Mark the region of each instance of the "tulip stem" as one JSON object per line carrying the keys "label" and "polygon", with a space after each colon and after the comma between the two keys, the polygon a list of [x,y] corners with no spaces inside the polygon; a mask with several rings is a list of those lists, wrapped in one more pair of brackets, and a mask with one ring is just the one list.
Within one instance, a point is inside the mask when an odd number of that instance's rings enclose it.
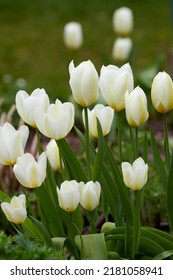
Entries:
{"label": "tulip stem", "polygon": [[135,191],[134,211],[133,227],[133,231],[132,248],[132,258],[135,259],[135,254],[137,253],[140,241],[140,237],[141,233],[140,228],[140,217],[141,199],[141,195],[142,193],[140,189],[139,191]]}
{"label": "tulip stem", "polygon": [[92,176],[90,161],[90,146],[89,131],[88,115],[88,111],[86,106],[84,109],[85,123],[85,129],[86,145],[86,159],[87,163],[88,171],[89,178],[93,177]]}
{"label": "tulip stem", "polygon": [[43,150],[41,145],[40,134],[38,129],[36,127],[36,131],[38,146],[38,150],[40,154],[41,154]]}
{"label": "tulip stem", "polygon": [[169,170],[170,166],[170,156],[169,143],[168,132],[166,118],[166,114],[161,114],[163,115],[163,119],[164,135],[164,143],[165,157],[168,170]]}
{"label": "tulip stem", "polygon": [[118,140],[119,154],[119,160],[121,164],[122,162],[122,144],[121,129],[121,123],[120,112],[117,112],[117,118],[118,132]]}
{"label": "tulip stem", "polygon": [[135,157],[138,158],[138,127],[135,127]]}

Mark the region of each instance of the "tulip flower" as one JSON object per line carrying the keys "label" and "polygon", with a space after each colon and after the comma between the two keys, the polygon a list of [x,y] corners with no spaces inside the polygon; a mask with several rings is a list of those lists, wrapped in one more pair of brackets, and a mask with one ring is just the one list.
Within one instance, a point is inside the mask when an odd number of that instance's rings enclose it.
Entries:
{"label": "tulip flower", "polygon": [[83,36],[81,24],[76,22],[68,22],[64,27],[63,38],[64,36],[64,42],[67,48],[68,47],[70,49],[75,50],[81,47],[81,46],[83,42]]}
{"label": "tulip flower", "polygon": [[147,121],[149,114],[148,115],[147,104],[147,99],[145,94],[143,90],[138,86],[130,93],[128,92],[126,92],[125,97],[125,105],[126,117],[128,122],[130,126],[137,127],[143,124]]}
{"label": "tulip flower", "polygon": [[134,161],[132,165],[131,164],[127,162],[123,162],[122,165],[123,180],[126,186],[133,190],[140,190],[146,184],[148,176],[148,164],[145,164],[144,160],[140,157]]}
{"label": "tulip flower", "polygon": [[87,211],[92,211],[96,208],[98,207],[100,199],[101,189],[100,183],[96,181],[97,182],[90,181],[85,184],[81,184],[80,186],[81,194],[80,203],[84,209],[89,210]]}
{"label": "tulip flower", "polygon": [[98,74],[93,64],[90,60],[80,63],[76,68],[74,65],[73,61],[69,64],[70,81],[69,81],[73,96],[76,102],[83,107],[86,107],[93,104],[97,99],[99,94],[99,81]]}
{"label": "tulip flower", "polygon": [[165,72],[159,72],[155,77],[152,84],[151,89],[151,97],[152,103],[154,107],[158,112],[162,113],[166,113],[173,109],[173,83],[171,77]]}
{"label": "tulip flower", "polygon": [[13,168],[14,173],[17,179],[20,183],[22,185],[29,188],[35,188],[41,186],[41,185],[45,179],[46,175],[46,166],[47,160],[45,152],[44,152],[39,156],[38,161],[37,163],[34,158],[31,154],[27,153],[20,157],[18,157],[17,161]]}
{"label": "tulip flower", "polygon": [[53,170],[60,170],[61,166],[60,159],[59,149],[57,144],[55,140],[53,139],[51,139],[47,145],[46,148],[46,155],[48,159]]}
{"label": "tulip flower", "polygon": [[126,36],[130,34],[132,32],[133,28],[133,15],[132,10],[126,7],[122,7],[116,10],[115,11],[113,15],[113,28],[116,33],[121,36]]}
{"label": "tulip flower", "polygon": [[61,184],[60,189],[57,186],[57,192],[58,196],[59,204],[61,208],[68,212],[73,212],[77,207],[80,201],[80,193],[79,184],[81,183],[78,183],[74,180],[70,181],[65,181]]}
{"label": "tulip flower", "polygon": [[125,108],[125,94],[127,90],[132,92],[134,85],[134,80],[132,71],[130,66],[127,62],[127,64],[125,64],[120,68],[114,65],[102,66],[101,70],[100,79],[100,90],[103,97],[108,105],[118,112]]}
{"label": "tulip flower", "polygon": [[122,62],[128,60],[129,57],[132,49],[132,40],[129,38],[117,38],[114,43],[113,45],[112,56],[114,59],[114,60]]}
{"label": "tulip flower", "polygon": [[62,103],[58,98],[55,103],[56,104],[50,104],[48,107],[46,113],[41,107],[36,109],[34,112],[34,116],[36,123],[36,125],[40,132],[44,135],[50,138],[58,140],[63,138],[66,137],[72,128],[74,124],[74,106],[72,103],[68,102]]}
{"label": "tulip flower", "polygon": [[49,98],[44,89],[40,89],[38,88],[33,91],[31,95],[28,95],[26,91],[22,90],[19,90],[16,95],[16,107],[17,111],[20,116],[25,122],[33,127],[36,127],[36,123],[34,117],[34,112],[36,108],[42,108],[43,111],[47,111],[46,110],[49,104]]}
{"label": "tulip flower", "polygon": [[[90,111],[88,108],[88,114],[89,130],[90,134],[95,137],[98,138],[97,122],[97,118],[99,120],[102,130],[103,136],[107,135],[110,131],[113,120],[114,115],[114,111],[111,107],[102,105],[103,104],[97,104],[94,108],[94,109]],[[83,110],[83,112],[83,119],[85,125],[84,112]]]}
{"label": "tulip flower", "polygon": [[29,130],[27,126],[23,125],[17,130],[9,123],[7,122],[2,126],[0,128],[0,163],[4,165],[13,165],[16,163],[18,156],[21,156],[24,152],[25,147],[29,134]]}
{"label": "tulip flower", "polygon": [[15,196],[12,198],[10,203],[5,202],[1,203],[1,207],[7,219],[11,222],[16,224],[20,224],[24,223],[25,220],[27,216],[26,205],[26,198],[24,194],[22,194],[17,197]]}

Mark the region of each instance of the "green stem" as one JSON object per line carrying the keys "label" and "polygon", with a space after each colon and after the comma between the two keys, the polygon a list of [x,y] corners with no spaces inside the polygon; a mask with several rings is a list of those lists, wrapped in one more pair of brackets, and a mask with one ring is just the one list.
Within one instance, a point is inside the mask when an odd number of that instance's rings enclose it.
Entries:
{"label": "green stem", "polygon": [[138,127],[135,127],[135,159],[138,158]]}
{"label": "green stem", "polygon": [[117,118],[118,132],[118,141],[119,155],[119,160],[121,164],[122,162],[122,144],[121,129],[121,123],[120,112],[117,112]]}
{"label": "green stem", "polygon": [[28,196],[26,192],[25,187],[22,186],[23,193],[25,194],[26,199],[28,208],[31,215],[31,216],[36,217],[36,216],[33,210],[30,202]]}
{"label": "green stem", "polygon": [[169,170],[170,166],[170,158],[169,143],[168,132],[166,118],[166,114],[163,114],[163,119],[164,135],[164,143],[165,157],[168,170]]}
{"label": "green stem", "polygon": [[135,159],[135,148],[134,150],[135,143],[134,145],[135,142],[133,130],[133,129],[130,125],[129,130],[130,128],[130,132],[131,146],[131,161],[132,163]]}
{"label": "green stem", "polygon": [[38,129],[36,127],[36,133],[37,137],[38,147],[39,154],[41,154],[43,151],[43,149],[41,145],[40,133]]}
{"label": "green stem", "polygon": [[135,256],[138,250],[139,245],[140,241],[141,230],[140,229],[140,216],[141,200],[141,196],[142,192],[140,191],[135,191],[135,195],[134,210],[133,228],[133,232],[132,247],[132,258],[135,259]]}
{"label": "green stem", "polygon": [[90,160],[90,147],[89,132],[89,128],[88,115],[88,111],[86,107],[84,109],[85,125],[85,129],[86,145],[86,158],[88,170],[89,179],[90,177],[91,179],[92,175]]}

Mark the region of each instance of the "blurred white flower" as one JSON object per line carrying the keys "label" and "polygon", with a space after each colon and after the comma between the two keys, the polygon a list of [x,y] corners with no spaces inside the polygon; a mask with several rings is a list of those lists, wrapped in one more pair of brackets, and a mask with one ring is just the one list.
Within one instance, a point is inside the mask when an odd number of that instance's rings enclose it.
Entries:
{"label": "blurred white flower", "polygon": [[118,62],[118,61],[120,62],[127,61],[129,58],[132,48],[132,41],[131,39],[127,37],[128,38],[117,38],[114,43],[113,45],[112,56],[114,60]]}
{"label": "blurred white flower", "polygon": [[121,36],[126,36],[130,34],[132,32],[133,28],[133,14],[131,9],[127,7],[122,7],[120,8],[115,10],[114,14],[113,15],[113,28],[116,33]]}
{"label": "blurred white flower", "polygon": [[76,22],[70,22],[66,24],[65,23],[63,34],[64,42],[67,48],[68,47],[70,49],[75,50],[81,47],[81,46],[83,42],[83,36],[82,27],[80,23]]}
{"label": "blurred white flower", "polygon": [[60,170],[61,166],[60,159],[59,148],[55,140],[53,139],[51,139],[47,145],[46,148],[46,155],[48,159],[53,170]]}

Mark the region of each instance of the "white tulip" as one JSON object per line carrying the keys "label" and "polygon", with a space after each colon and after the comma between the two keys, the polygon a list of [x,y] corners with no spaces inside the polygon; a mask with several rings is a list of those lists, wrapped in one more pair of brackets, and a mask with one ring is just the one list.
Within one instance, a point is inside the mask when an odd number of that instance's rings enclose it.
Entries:
{"label": "white tulip", "polygon": [[13,169],[15,175],[17,179],[20,183],[22,185],[29,188],[35,188],[41,186],[41,185],[44,181],[46,177],[46,168],[47,160],[45,152],[43,152],[39,157],[37,163],[34,158],[31,154],[27,153],[20,157],[18,157],[17,162],[14,166]]}
{"label": "white tulip", "polygon": [[90,181],[85,184],[81,185],[80,186],[81,194],[80,203],[84,209],[89,210],[87,211],[92,211],[96,208],[98,207],[100,199],[101,189],[100,183],[96,181],[97,182]]}
{"label": "white tulip", "polygon": [[0,128],[0,163],[6,165],[13,165],[16,163],[18,156],[21,156],[24,152],[25,147],[29,134],[29,130],[27,126],[23,125],[17,130],[9,123],[7,122],[2,126]]}
{"label": "white tulip", "polygon": [[58,140],[63,138],[66,137],[72,128],[74,124],[74,106],[72,103],[68,102],[62,103],[58,98],[55,103],[56,104],[50,104],[48,107],[46,112],[41,108],[37,108],[34,112],[34,116],[36,123],[36,125],[40,132],[44,135],[50,138]]}
{"label": "white tulip", "polygon": [[61,166],[60,159],[59,148],[55,140],[53,139],[51,139],[47,145],[46,148],[46,155],[48,159],[53,170],[60,170]]}
{"label": "white tulip", "polygon": [[65,181],[61,184],[60,189],[57,186],[57,192],[58,196],[59,204],[61,208],[68,212],[73,212],[77,207],[80,201],[80,193],[79,184],[81,183],[78,183],[74,180],[70,181]]}
{"label": "white tulip", "polygon": [[125,94],[127,90],[132,92],[134,85],[134,80],[132,70],[129,64],[125,64],[121,67],[113,66],[115,65],[102,66],[101,70],[100,79],[100,89],[101,93],[107,104],[111,107],[116,111],[121,111],[125,106]]}
{"label": "white tulip", "polygon": [[[98,104],[90,111],[88,108],[88,114],[89,130],[90,134],[95,137],[98,138],[97,122],[97,118],[99,120],[102,130],[103,136],[107,135],[110,131],[113,120],[114,115],[114,111],[111,107],[102,105],[103,104]],[[83,112],[83,121],[85,125],[84,111]]]}
{"label": "white tulip", "polygon": [[81,24],[77,22],[70,22],[66,24],[65,24],[63,33],[64,41],[65,45],[70,49],[75,50],[81,47],[81,46],[83,42],[83,34]]}
{"label": "white tulip", "polygon": [[140,157],[134,161],[132,165],[131,164],[127,162],[123,162],[122,164],[122,168],[123,178],[125,185],[133,190],[139,190],[146,184],[148,177],[148,164],[145,164],[144,160]]}
{"label": "white tulip", "polygon": [[116,33],[121,36],[126,36],[130,34],[132,32],[133,28],[133,14],[131,9],[126,7],[122,7],[120,8],[115,10],[114,14],[113,15],[113,28]]}
{"label": "white tulip", "polygon": [[151,91],[151,95],[152,103],[154,107],[158,112],[162,113],[166,113],[173,109],[173,82],[171,78],[167,73],[163,71],[164,72],[159,72],[155,77],[152,84]]}
{"label": "white tulip", "polygon": [[5,202],[1,203],[1,207],[7,219],[11,222],[16,224],[20,224],[24,223],[25,220],[27,216],[26,205],[26,198],[24,194],[22,194],[17,197],[15,196],[12,198],[10,203]]}
{"label": "white tulip", "polygon": [[129,38],[117,38],[114,43],[113,45],[112,56],[113,57],[115,61],[127,61],[129,58],[132,48],[132,40]]}
{"label": "white tulip", "polygon": [[31,95],[28,95],[26,91],[22,90],[19,90],[16,95],[16,107],[17,111],[20,116],[25,122],[33,127],[36,127],[36,123],[34,117],[34,112],[36,108],[40,108],[44,111],[46,111],[47,108],[50,102],[49,103],[49,98],[44,89],[40,89],[38,88],[33,91]]}
{"label": "white tulip", "polygon": [[73,96],[76,102],[82,106],[82,107],[86,107],[92,104],[97,100],[99,93],[99,79],[98,74],[95,68],[93,63],[89,60],[81,63],[76,67],[74,65],[73,61],[69,64],[70,81],[69,81]]}
{"label": "white tulip", "polygon": [[145,94],[143,90],[138,86],[131,92],[126,92],[125,97],[125,104],[126,118],[130,126],[137,127],[144,124],[147,120],[149,116],[149,114],[147,108],[147,99]]}

